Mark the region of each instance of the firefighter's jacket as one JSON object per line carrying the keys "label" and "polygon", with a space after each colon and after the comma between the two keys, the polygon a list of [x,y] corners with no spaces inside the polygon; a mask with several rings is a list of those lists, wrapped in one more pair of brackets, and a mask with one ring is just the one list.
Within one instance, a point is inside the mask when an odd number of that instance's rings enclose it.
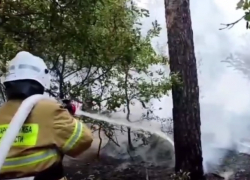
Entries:
{"label": "firefighter's jacket", "polygon": [[[65,154],[74,157],[80,154],[91,146],[93,140],[91,131],[87,127],[86,125],[72,117],[66,109],[65,109],[59,104],[53,101],[47,100],[42,100],[36,104],[34,108],[31,112],[15,140],[6,160],[0,172],[0,177],[15,178],[33,175],[44,170],[61,161],[62,161],[62,154]],[[14,100],[5,103],[0,109],[0,138],[2,138],[4,133],[8,127],[8,125],[19,107],[22,101]]]}

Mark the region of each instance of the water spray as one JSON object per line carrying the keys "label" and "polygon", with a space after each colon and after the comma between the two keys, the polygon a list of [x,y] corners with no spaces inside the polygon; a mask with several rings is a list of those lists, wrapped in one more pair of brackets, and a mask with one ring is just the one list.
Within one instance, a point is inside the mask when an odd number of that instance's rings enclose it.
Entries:
{"label": "water spray", "polygon": [[[149,132],[153,134],[155,134],[164,139],[168,141],[169,141],[173,148],[174,148],[174,144],[173,140],[164,133],[160,131],[153,131],[152,128],[148,127],[141,127],[141,125],[135,124],[134,124],[131,122],[127,122],[127,120],[123,121],[120,121],[125,119],[120,118],[115,118],[107,117],[103,115],[95,113],[95,114],[90,113],[83,111],[79,109],[75,109],[73,114],[75,115],[73,116],[85,116],[98,121],[104,121],[108,123],[113,124],[129,127],[137,130],[141,130]],[[66,105],[69,104],[76,106],[72,103],[71,104],[71,100],[66,100],[60,100],[58,101]],[[75,106],[74,108],[76,108]]]}
{"label": "water spray", "polygon": [[94,114],[86,112],[79,110],[78,110],[75,115],[78,116],[85,116],[95,120],[108,122],[109,123],[118,125],[125,126],[138,130],[148,131],[149,132],[153,134],[155,134],[166,140],[170,142],[170,143],[174,148],[174,144],[173,140],[164,133],[163,132],[151,131],[153,130],[149,127],[143,127],[143,128],[137,125],[135,125],[131,124],[133,123],[118,121],[122,119],[117,118],[115,119],[101,115],[97,114]]}

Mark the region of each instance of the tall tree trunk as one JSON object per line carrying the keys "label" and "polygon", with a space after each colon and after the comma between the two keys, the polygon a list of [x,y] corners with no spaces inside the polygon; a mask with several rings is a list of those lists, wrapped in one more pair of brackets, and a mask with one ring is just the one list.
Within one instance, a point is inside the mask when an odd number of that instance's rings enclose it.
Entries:
{"label": "tall tree trunk", "polygon": [[165,11],[168,34],[168,42],[170,62],[170,67],[171,73],[178,73],[182,83],[181,85],[173,86],[172,90],[173,102],[173,112],[174,136],[176,159],[176,171],[180,170],[191,173],[190,175],[192,180],[201,180],[205,179],[203,170],[202,161],[201,137],[200,126],[201,125],[200,118],[199,92],[196,61],[194,50],[193,35],[190,13],[189,0],[165,0]]}

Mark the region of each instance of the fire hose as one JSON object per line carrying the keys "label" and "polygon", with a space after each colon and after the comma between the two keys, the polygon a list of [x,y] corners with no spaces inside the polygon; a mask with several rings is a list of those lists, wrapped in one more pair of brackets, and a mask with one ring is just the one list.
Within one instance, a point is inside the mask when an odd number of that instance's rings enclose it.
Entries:
{"label": "fire hose", "polygon": [[[20,106],[12,119],[6,132],[3,136],[0,143],[0,169],[1,169],[4,163],[10,149],[14,141],[25,121],[35,105],[41,100],[45,99],[49,99],[51,100],[52,99],[43,95],[34,95],[24,100]],[[74,115],[76,110],[75,106],[72,104],[70,100],[62,100],[62,101],[64,108],[68,109],[71,114]]]}
{"label": "fire hose", "polygon": [[42,95],[34,95],[24,100],[12,119],[6,132],[3,136],[0,143],[0,169],[1,169],[4,163],[10,149],[15,139],[24,123],[31,111],[38,101],[42,100],[43,99],[51,99],[48,97],[46,97]]}

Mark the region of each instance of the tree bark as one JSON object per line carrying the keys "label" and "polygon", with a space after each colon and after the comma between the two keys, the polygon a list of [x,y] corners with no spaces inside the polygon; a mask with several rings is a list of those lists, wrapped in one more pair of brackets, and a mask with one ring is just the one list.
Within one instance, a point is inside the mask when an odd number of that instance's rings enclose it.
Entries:
{"label": "tree bark", "polygon": [[178,73],[182,84],[180,85],[175,85],[172,87],[173,109],[174,137],[175,147],[176,163],[175,170],[178,171],[190,172],[190,176],[192,180],[201,180],[205,179],[203,170],[202,161],[201,137],[200,124],[201,126],[200,117],[199,92],[196,60],[194,50],[193,33],[190,13],[189,0],[165,0],[165,8],[166,22],[168,33],[168,42],[171,73]]}

